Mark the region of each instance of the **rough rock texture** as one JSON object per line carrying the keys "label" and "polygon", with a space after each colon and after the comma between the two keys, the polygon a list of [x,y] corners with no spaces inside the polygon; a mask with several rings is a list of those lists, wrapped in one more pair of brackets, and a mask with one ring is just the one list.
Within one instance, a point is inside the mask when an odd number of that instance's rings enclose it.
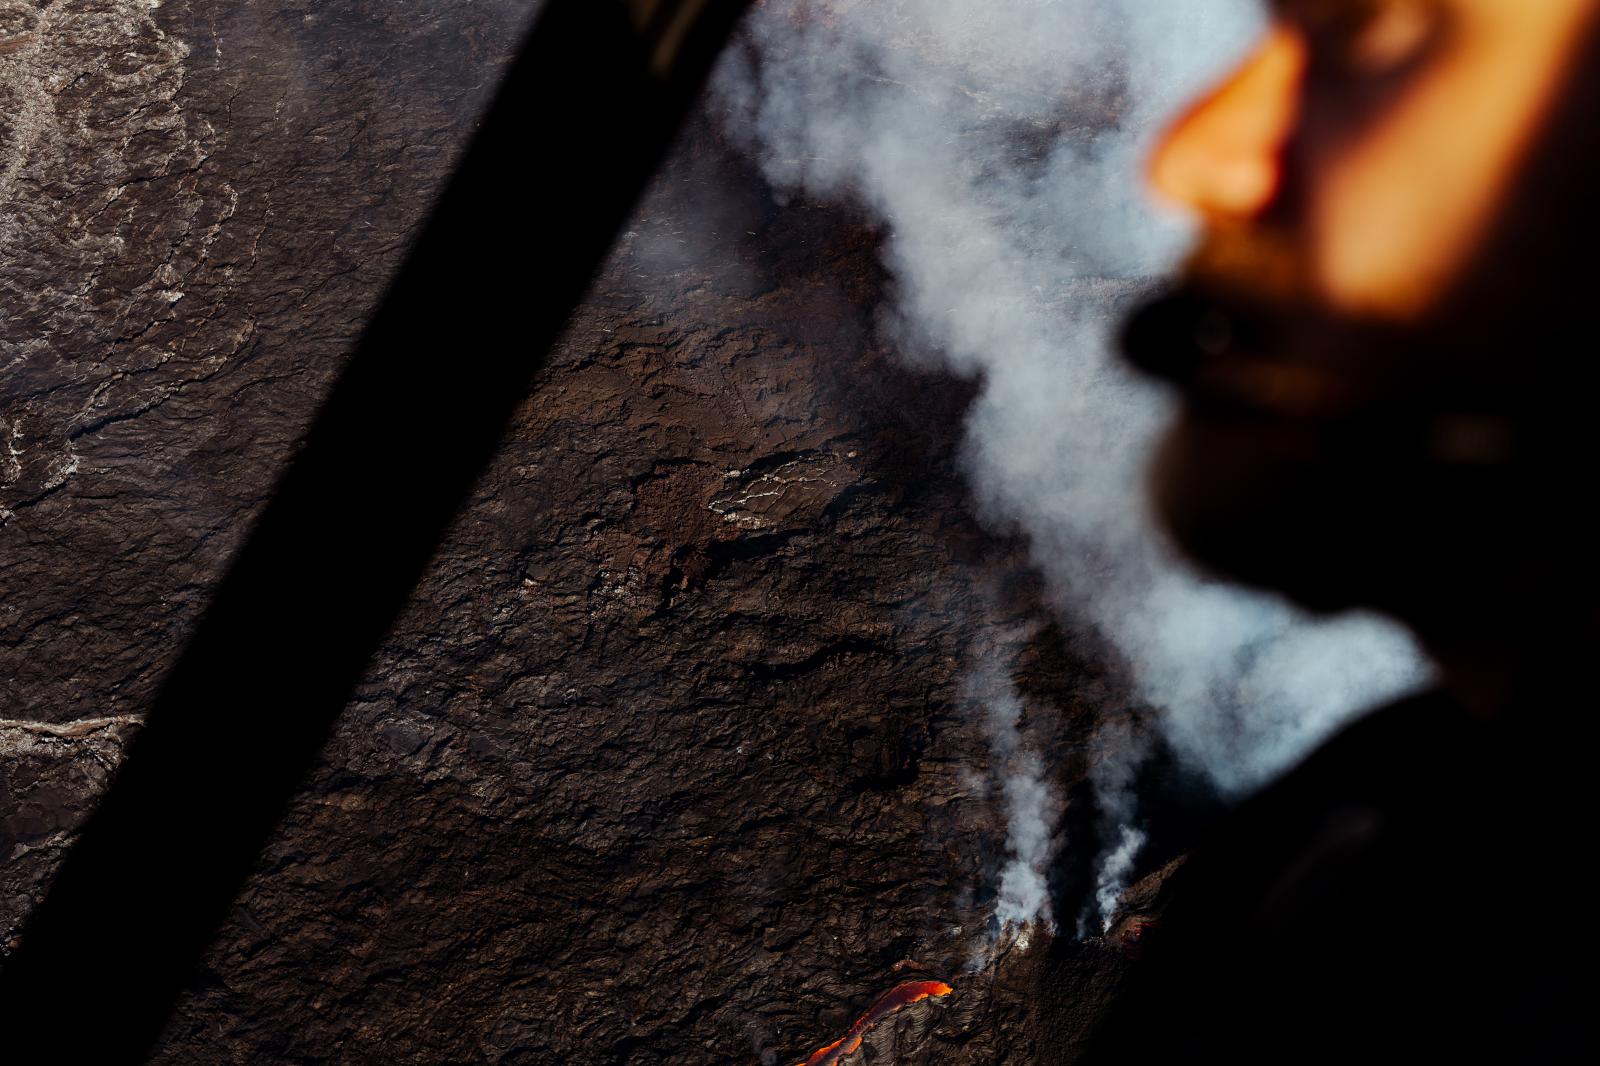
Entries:
{"label": "rough rock texture", "polygon": [[[1095,820],[1083,788],[1101,722],[1136,717],[1113,659],[1099,643],[1048,618],[1020,545],[985,533],[968,513],[955,451],[969,387],[907,371],[873,339],[882,286],[875,233],[840,211],[774,206],[766,190],[702,119],[664,171],[366,679],[164,1037],[157,1062],[791,1063],[839,1036],[876,995],[911,974],[953,980],[956,994],[909,1009],[872,1033],[861,1061],[950,1064],[1064,1062],[1123,965],[1118,939],[982,946],[1005,836],[982,729],[962,686],[975,659],[1010,663],[1069,806],[1056,903],[1068,928],[1089,894]],[[12,936],[94,796],[399,259],[529,13],[525,3],[450,0],[223,3],[212,0],[0,0],[0,653],[0,921]],[[487,233],[483,250],[517,269],[534,250],[498,248]],[[1072,989],[1070,1005],[1040,1003],[1045,984]]]}
{"label": "rough rock texture", "polygon": [[[71,834],[104,788],[138,719],[128,715],[58,724],[0,719],[0,845],[5,851],[0,867],[0,912],[9,931],[31,905],[71,839]],[[10,933],[0,951],[10,952]]]}

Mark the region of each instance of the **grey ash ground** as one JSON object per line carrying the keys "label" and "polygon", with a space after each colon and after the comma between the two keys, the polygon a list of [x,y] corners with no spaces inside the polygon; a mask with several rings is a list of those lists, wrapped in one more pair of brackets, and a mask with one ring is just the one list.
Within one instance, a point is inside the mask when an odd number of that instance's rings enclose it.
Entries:
{"label": "grey ash ground", "polygon": [[[708,120],[698,120],[655,185],[295,802],[161,1043],[158,1063],[792,1063],[831,1040],[906,970],[955,981],[954,996],[907,1011],[868,1040],[862,1061],[953,1064],[1069,1061],[1072,1045],[1115,987],[1123,955],[1102,942],[1012,948],[970,973],[1005,835],[994,806],[973,784],[987,747],[959,693],[974,647],[1007,658],[1040,718],[1064,795],[1081,794],[1097,722],[1136,714],[1115,661],[1094,638],[1049,619],[1020,544],[989,535],[969,514],[956,456],[968,386],[907,371],[873,336],[882,287],[875,233],[844,213],[797,204],[781,210]],[[308,422],[461,145],[530,12],[527,4],[500,2],[0,0],[0,608],[0,924],[14,936]],[[538,280],[538,249],[502,249],[485,233],[483,251]]]}

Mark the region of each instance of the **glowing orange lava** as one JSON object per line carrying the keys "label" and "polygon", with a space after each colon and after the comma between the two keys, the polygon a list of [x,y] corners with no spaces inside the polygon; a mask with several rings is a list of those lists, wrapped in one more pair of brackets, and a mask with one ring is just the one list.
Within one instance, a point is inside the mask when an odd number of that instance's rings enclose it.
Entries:
{"label": "glowing orange lava", "polygon": [[953,990],[950,985],[936,981],[917,981],[902,984],[880,997],[866,1013],[859,1018],[843,1038],[818,1050],[798,1066],[832,1066],[860,1048],[866,1034],[881,1021],[910,1005],[926,999],[949,995]]}

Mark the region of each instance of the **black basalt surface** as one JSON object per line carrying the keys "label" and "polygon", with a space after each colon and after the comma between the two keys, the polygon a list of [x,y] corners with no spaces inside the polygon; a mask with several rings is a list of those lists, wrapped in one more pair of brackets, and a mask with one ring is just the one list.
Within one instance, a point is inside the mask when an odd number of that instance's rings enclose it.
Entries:
{"label": "black basalt surface", "polygon": [[[976,658],[1011,665],[1074,812],[1058,886],[1069,931],[1095,844],[1083,788],[1098,722],[1136,715],[1113,658],[1091,637],[1049,617],[1021,544],[989,534],[970,516],[959,466],[960,420],[972,386],[908,371],[875,337],[878,235],[847,213],[800,203],[782,208],[703,117],[659,178],[351,704],[162,1039],[156,1062],[791,1063],[839,1036],[882,990],[912,976],[953,980],[954,995],[907,1010],[868,1040],[864,1062],[1062,1062],[1113,986],[1124,953],[1106,941],[981,945],[1005,842],[1002,802],[984,787],[988,745],[961,688]],[[0,924],[14,937],[315,410],[461,146],[532,8],[507,1],[223,3],[194,0],[0,0],[0,835]],[[1040,1011],[1045,986],[1073,989],[1070,1010]],[[519,253],[485,235],[484,252],[519,270]]]}

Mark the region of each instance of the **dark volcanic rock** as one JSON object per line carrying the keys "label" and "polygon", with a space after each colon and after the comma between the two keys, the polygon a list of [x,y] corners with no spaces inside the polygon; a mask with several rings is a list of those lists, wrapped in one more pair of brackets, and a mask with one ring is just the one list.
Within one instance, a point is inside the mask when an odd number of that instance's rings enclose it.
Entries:
{"label": "dark volcanic rock", "polygon": [[[967,511],[956,455],[969,387],[908,372],[874,338],[877,235],[844,213],[798,205],[783,210],[702,120],[657,182],[353,701],[165,1035],[157,1062],[790,1063],[838,1036],[876,995],[913,972],[955,981],[956,994],[898,1015],[867,1042],[864,1062],[1064,1062],[1060,1032],[1039,1026],[1035,1002],[1047,969],[1074,989],[1074,1031],[1091,1020],[1123,956],[1101,942],[1006,947],[972,969],[1005,846],[998,801],[982,788],[988,749],[961,687],[976,655],[1011,665],[1062,782],[1078,866],[1098,848],[1081,789],[1096,723],[1135,714],[1104,648],[1047,618],[1020,545],[984,533]],[[0,329],[0,668],[5,927],[14,930],[97,791],[408,243],[528,14],[526,5],[455,0],[258,3],[0,0],[0,290],[8,310]],[[1060,906],[1075,909],[1086,893],[1083,868],[1060,875]],[[524,260],[485,233],[484,254]]]}
{"label": "dark volcanic rock", "polygon": [[122,716],[57,724],[10,720],[0,721],[0,845],[5,857],[0,869],[0,908],[9,928],[32,904],[49,870],[55,867],[76,828],[104,788],[132,731],[137,728],[137,718]]}

